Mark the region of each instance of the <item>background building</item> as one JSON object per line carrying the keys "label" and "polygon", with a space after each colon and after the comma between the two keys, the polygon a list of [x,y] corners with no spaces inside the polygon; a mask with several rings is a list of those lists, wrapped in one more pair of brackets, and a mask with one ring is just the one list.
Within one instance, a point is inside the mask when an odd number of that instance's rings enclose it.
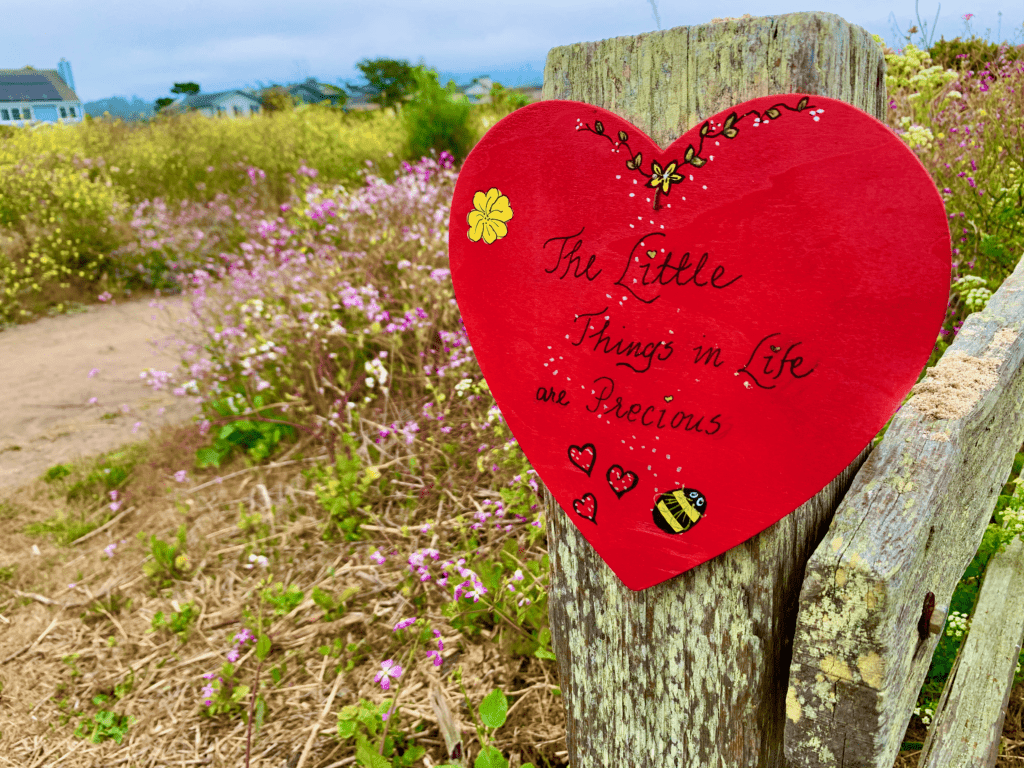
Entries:
{"label": "background building", "polygon": [[70,64],[63,58],[55,70],[38,70],[30,66],[19,69],[0,69],[0,125],[13,125],[22,126],[42,123],[81,122],[84,114],[82,104],[75,93]]}
{"label": "background building", "polygon": [[163,111],[170,113],[186,111],[197,111],[209,117],[226,116],[233,118],[237,116],[245,116],[260,112],[261,106],[260,98],[241,90],[229,90],[216,93],[196,93],[181,97],[165,107]]}

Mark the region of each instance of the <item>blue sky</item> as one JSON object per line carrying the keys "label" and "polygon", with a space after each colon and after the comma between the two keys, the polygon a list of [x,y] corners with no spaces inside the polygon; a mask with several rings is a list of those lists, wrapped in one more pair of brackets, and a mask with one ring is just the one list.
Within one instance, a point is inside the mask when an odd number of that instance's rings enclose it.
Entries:
{"label": "blue sky", "polygon": [[[314,78],[330,83],[359,80],[355,63],[364,58],[388,57],[423,63],[462,83],[485,73],[510,86],[541,82],[546,52],[556,46],[657,30],[651,0],[523,0],[486,3],[475,0],[342,0],[326,4],[319,0],[185,0],[174,3],[115,0],[93,3],[76,0],[1,0],[4,10],[0,68],[55,68],[62,56],[70,61],[78,95],[84,102],[116,95],[154,100],[167,94],[174,81],[197,81],[205,92]],[[778,14],[810,10],[827,10],[884,37],[891,45],[896,41],[889,18],[891,11],[903,31],[916,21],[914,4],[905,0],[836,0],[814,5],[788,0],[724,0],[713,4],[679,0],[657,1],[661,28],[707,23],[714,17]],[[1024,42],[1024,0],[947,0],[941,7],[935,35],[950,38],[964,33],[963,14],[973,13],[972,31],[988,38]],[[930,0],[920,3],[921,18],[931,27],[939,6]]]}

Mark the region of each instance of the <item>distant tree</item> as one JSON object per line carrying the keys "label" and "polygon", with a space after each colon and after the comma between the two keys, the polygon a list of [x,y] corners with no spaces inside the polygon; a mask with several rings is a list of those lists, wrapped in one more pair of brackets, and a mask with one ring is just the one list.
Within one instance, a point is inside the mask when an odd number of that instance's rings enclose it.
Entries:
{"label": "distant tree", "polygon": [[404,98],[415,90],[416,84],[413,67],[405,60],[378,59],[371,60],[365,59],[355,64],[367,82],[365,86],[348,86],[351,91],[369,96],[369,100],[378,104],[383,108],[389,107],[401,102]]}
{"label": "distant tree", "polygon": [[263,89],[260,93],[261,109],[266,112],[290,111],[303,102],[301,99],[289,93],[285,87],[278,85],[274,85]]}
{"label": "distant tree", "polygon": [[[200,85],[192,82],[186,82],[184,83],[175,83],[170,90],[171,93],[182,95],[188,95],[200,92]],[[156,112],[160,112],[165,107],[173,103],[175,100],[169,97],[163,97],[156,100],[154,107]]]}

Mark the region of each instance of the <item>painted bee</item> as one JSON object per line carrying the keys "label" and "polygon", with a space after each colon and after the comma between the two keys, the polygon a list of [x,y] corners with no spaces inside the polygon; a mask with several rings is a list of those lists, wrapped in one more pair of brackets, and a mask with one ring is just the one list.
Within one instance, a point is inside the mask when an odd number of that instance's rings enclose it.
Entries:
{"label": "painted bee", "polygon": [[705,496],[699,491],[691,488],[680,488],[663,493],[659,496],[653,510],[653,519],[658,528],[670,534],[678,534],[690,530],[705,514],[707,509]]}

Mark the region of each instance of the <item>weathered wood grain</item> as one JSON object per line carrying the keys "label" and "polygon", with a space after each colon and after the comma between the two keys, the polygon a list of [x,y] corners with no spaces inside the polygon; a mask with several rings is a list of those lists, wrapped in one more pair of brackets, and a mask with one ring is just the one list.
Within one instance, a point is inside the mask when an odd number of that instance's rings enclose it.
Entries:
{"label": "weathered wood grain", "polygon": [[804,93],[841,99],[880,119],[885,115],[884,57],[868,32],[831,13],[793,13],[778,16],[747,18],[555,48],[547,53],[542,98],[580,101],[606,108],[634,123],[663,147],[703,120],[728,107],[752,98],[779,93]]}
{"label": "weathered wood grain", "polygon": [[944,768],[963,765],[990,768],[996,764],[1005,716],[1024,633],[1024,544],[1017,538],[1002,552],[995,554],[989,562],[967,639],[937,707],[928,736],[918,761],[919,768]]}
{"label": "weathered wood grain", "polygon": [[[825,532],[829,520],[863,455],[820,494],[779,523],[740,546],[670,581],[636,594],[626,589],[548,496],[548,533],[553,572],[549,600],[552,633],[567,711],[567,744],[573,768],[782,766],[783,705],[797,600],[805,561]],[[841,99],[879,118],[884,114],[884,64],[881,51],[865,31],[830,13],[805,13],[731,21],[557,48],[548,53],[543,98],[583,101],[617,112],[664,146],[701,121],[734,104],[763,95],[799,92]]]}
{"label": "weathered wood grain", "polygon": [[786,705],[786,755],[792,766],[865,767],[892,768],[938,639],[934,634],[921,639],[918,626],[926,593],[933,592],[937,604],[948,604],[954,588],[975,553],[1024,433],[1024,341],[1018,336],[1024,321],[1024,262],[992,297],[985,311],[971,315],[939,363],[894,418],[883,440],[873,451],[837,511],[827,536],[809,560],[802,591]]}

